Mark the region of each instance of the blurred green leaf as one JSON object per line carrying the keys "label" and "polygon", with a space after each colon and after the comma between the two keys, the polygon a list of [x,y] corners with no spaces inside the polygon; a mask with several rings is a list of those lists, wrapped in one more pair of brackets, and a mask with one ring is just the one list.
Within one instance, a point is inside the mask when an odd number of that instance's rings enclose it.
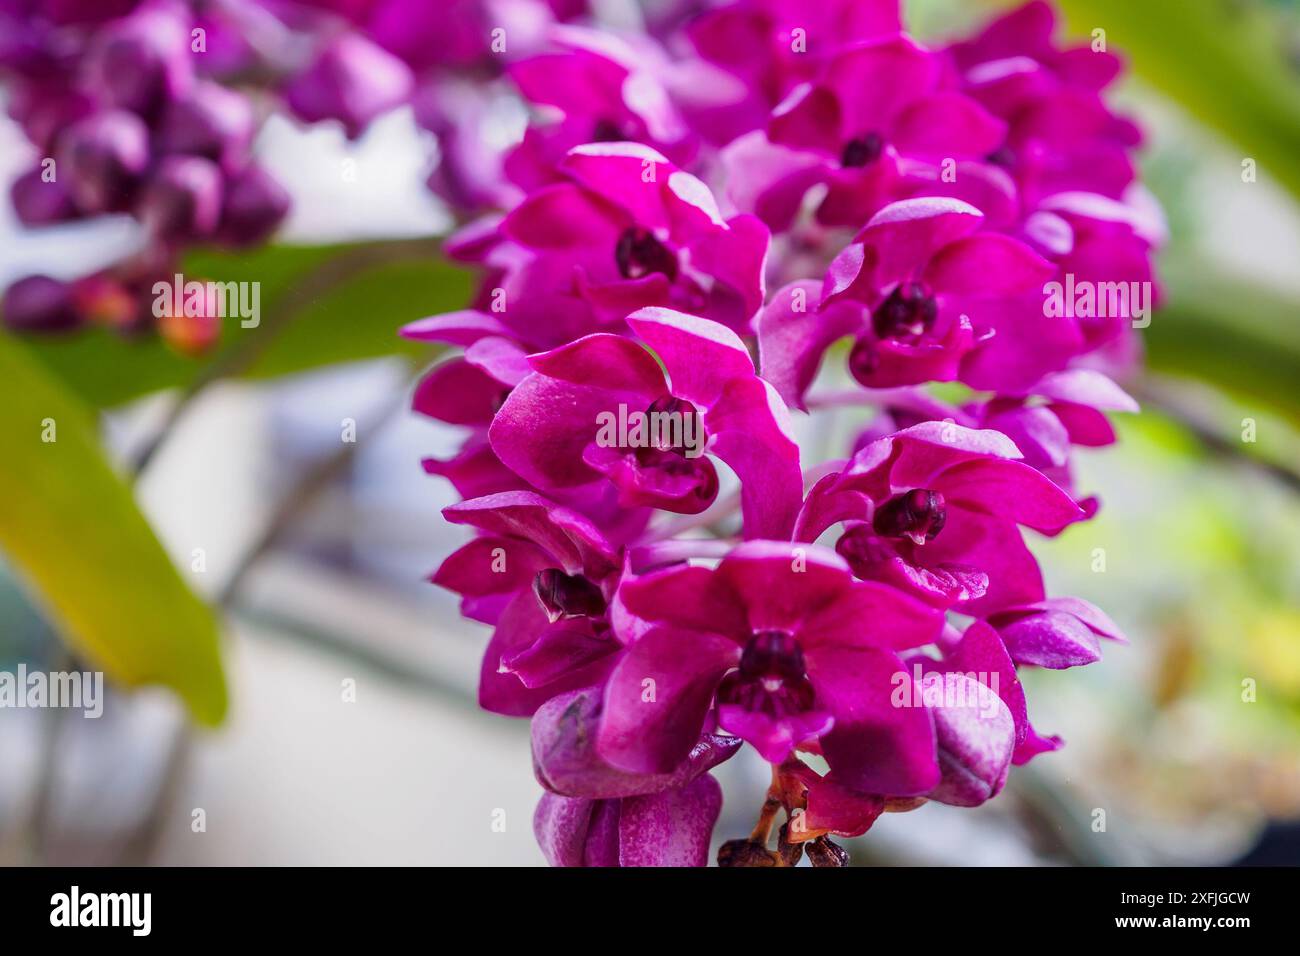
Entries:
{"label": "blurred green leaf", "polygon": [[163,684],[179,694],[197,720],[214,725],[223,718],[227,705],[215,613],[189,590],[137,508],[129,488],[100,454],[93,414],[34,361],[14,338],[0,335],[0,537],[0,547],[21,576],[34,587],[63,634],[113,679],[125,685]]}
{"label": "blurred green leaf", "polygon": [[1300,370],[1300,328],[1296,323],[1300,301],[1255,282],[1233,278],[1203,261],[1170,260],[1165,263],[1160,273],[1169,290],[1169,300],[1155,314],[1149,327],[1142,332],[1150,368],[1208,381],[1244,399],[1261,402],[1300,424],[1300,391],[1295,387]]}
{"label": "blurred green leaf", "polygon": [[182,270],[186,280],[260,281],[261,325],[245,330],[236,318],[222,320],[220,341],[209,354],[197,359],[178,354],[152,333],[130,340],[99,327],[67,336],[25,339],[35,356],[93,406],[110,407],[157,390],[191,386],[200,379],[228,373],[252,377],[272,377],[330,364],[398,354],[427,355],[427,347],[397,337],[396,330],[403,324],[429,314],[463,307],[471,292],[471,274],[439,258],[433,240],[404,240],[318,247],[273,245],[250,252],[197,251],[188,257]]}
{"label": "blurred green leaf", "polygon": [[1300,198],[1300,72],[1294,59],[1297,23],[1294,16],[1258,0],[1060,0],[1073,30],[1086,37],[1095,27],[1105,29],[1107,48],[1122,52],[1137,74],[1183,105],[1194,116],[1233,140],[1247,157],[1255,158],[1262,174],[1273,177]]}

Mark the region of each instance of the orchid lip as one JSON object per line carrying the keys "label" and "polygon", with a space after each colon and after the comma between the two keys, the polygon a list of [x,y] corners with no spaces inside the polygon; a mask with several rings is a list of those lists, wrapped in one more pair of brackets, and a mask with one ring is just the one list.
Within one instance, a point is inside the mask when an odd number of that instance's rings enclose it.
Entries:
{"label": "orchid lip", "polygon": [[920,339],[933,328],[938,312],[937,303],[931,290],[921,283],[909,280],[899,284],[872,313],[872,326],[878,337],[911,340]]}
{"label": "orchid lip", "polygon": [[856,168],[868,166],[880,157],[885,144],[884,138],[877,132],[868,132],[850,139],[844,146],[840,161],[842,168]]}
{"label": "orchid lip", "polygon": [[872,520],[872,529],[883,537],[908,538],[918,545],[923,545],[937,536],[945,526],[947,515],[946,503],[941,493],[927,489],[913,489],[891,499],[876,510]]}
{"label": "orchid lip", "polygon": [[765,714],[776,719],[802,714],[814,706],[815,692],[806,674],[806,663],[797,639],[788,631],[764,630],[754,633],[743,649],[739,666],[724,677],[716,695],[719,703],[735,705],[748,711]]}
{"label": "orchid lip", "polygon": [[533,590],[551,623],[567,618],[600,616],[606,611],[607,603],[598,586],[582,575],[569,575],[558,568],[548,568],[538,572],[534,579]]}
{"label": "orchid lip", "polygon": [[678,273],[677,256],[649,230],[638,226],[630,226],[620,234],[615,247],[615,259],[620,273],[624,278],[635,280],[656,273],[664,274],[671,282],[676,280]]}

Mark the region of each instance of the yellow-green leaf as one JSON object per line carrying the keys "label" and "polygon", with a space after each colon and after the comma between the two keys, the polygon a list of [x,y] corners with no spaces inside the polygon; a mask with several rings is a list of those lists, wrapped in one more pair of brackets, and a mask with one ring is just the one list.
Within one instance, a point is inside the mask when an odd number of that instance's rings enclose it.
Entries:
{"label": "yellow-green leaf", "polygon": [[224,715],[227,703],[215,613],[192,592],[169,559],[136,505],[130,488],[103,458],[92,413],[41,367],[12,336],[0,333],[0,550],[34,592],[69,643],[122,685],[162,684],[176,691],[199,721],[216,725]]}

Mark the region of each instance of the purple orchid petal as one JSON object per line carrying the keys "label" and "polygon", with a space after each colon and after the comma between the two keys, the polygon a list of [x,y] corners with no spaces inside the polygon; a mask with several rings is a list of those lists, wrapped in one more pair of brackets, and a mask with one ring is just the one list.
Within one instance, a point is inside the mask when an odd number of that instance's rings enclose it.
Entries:
{"label": "purple orchid petal", "polygon": [[644,394],[634,391],[619,392],[575,384],[534,372],[511,391],[492,421],[488,436],[493,449],[504,464],[529,482],[541,488],[563,488],[587,484],[600,476],[583,459],[585,449],[593,442],[603,415],[615,413],[621,403],[638,411],[647,404]]}
{"label": "purple orchid petal", "polygon": [[776,106],[767,127],[767,135],[770,142],[784,147],[819,153],[829,157],[837,157],[842,145],[842,117],[839,99],[834,92],[824,87],[803,84],[791,91],[784,101]]}
{"label": "purple orchid petal", "polygon": [[1079,368],[1066,370],[1044,376],[1032,389],[1032,394],[1040,395],[1060,403],[1081,405],[1096,409],[1136,413],[1140,411],[1139,404],[1111,379],[1097,370]]}
{"label": "purple orchid petal", "polygon": [[576,385],[638,395],[648,403],[668,392],[663,373],[650,353],[627,338],[605,333],[589,335],[550,351],[530,356],[529,361],[534,370],[551,378]]}
{"label": "purple orchid petal", "polygon": [[981,598],[988,593],[989,574],[970,565],[944,562],[931,563],[932,559],[918,546],[908,540],[896,541],[875,536],[866,525],[859,525],[840,538],[836,545],[837,552],[847,560],[857,578],[887,584],[936,608],[945,609]]}
{"label": "purple orchid petal", "polygon": [[908,103],[931,88],[937,79],[938,64],[933,54],[901,34],[857,45],[842,52],[828,64],[823,83],[836,94],[842,111],[842,128],[848,136],[889,129]]}
{"label": "purple orchid petal", "polygon": [[858,836],[866,832],[886,808],[886,799],[879,795],[860,792],[840,784],[833,771],[822,777],[804,763],[801,762],[781,767],[782,776],[787,774],[802,784],[806,808],[797,825],[789,828],[785,837],[792,842],[804,842],[829,833],[850,837]]}
{"label": "purple orchid petal", "polygon": [[809,189],[823,181],[828,173],[828,162],[818,155],[772,143],[762,131],[756,130],[732,141],[721,151],[721,161],[728,171],[728,195],[738,209],[755,215],[771,229],[777,231],[787,230],[793,222]]}
{"label": "purple orchid petal", "polygon": [[509,330],[500,320],[490,314],[476,310],[462,310],[432,316],[409,323],[399,330],[399,334],[411,340],[434,342],[465,347],[486,336],[509,336]]}
{"label": "purple orchid petal", "polygon": [[484,655],[480,673],[478,704],[485,710],[507,716],[528,717],[558,693],[599,683],[604,680],[615,660],[614,655],[602,657],[587,665],[568,672],[560,679],[540,688],[528,688],[513,674],[501,670],[501,660],[535,644],[551,624],[537,599],[530,590],[518,593],[503,610]]}
{"label": "purple orchid petal", "polygon": [[588,571],[599,576],[616,569],[620,565],[612,546],[591,521],[574,511],[561,507],[537,494],[525,491],[511,491],[465,501],[444,509],[443,514],[451,523],[468,524],[489,533],[523,539],[532,543],[549,553],[566,573],[576,574]]}
{"label": "purple orchid petal", "polygon": [[941,197],[923,197],[898,201],[887,206],[875,214],[859,236],[858,242],[869,254],[871,272],[869,277],[874,288],[881,289],[918,271],[939,250],[979,229],[984,217],[979,210],[959,200]]}
{"label": "purple orchid petal", "polygon": [[[711,570],[698,566],[679,565],[667,569],[624,580],[619,591],[620,602],[631,617],[642,621],[665,624],[684,631],[697,631],[725,634],[742,643],[747,638],[750,630],[746,609],[740,596],[726,587],[720,587]],[[627,641],[631,635],[620,635]]]}
{"label": "purple orchid petal", "polygon": [[753,378],[754,367],[746,346],[733,331],[718,323],[669,309],[647,307],[627,316],[627,323],[658,357],[668,374],[673,395],[699,405],[710,406],[717,402],[724,388],[732,378]]}
{"label": "purple orchid petal", "polygon": [[985,424],[1006,434],[1024,454],[1026,463],[1038,469],[1065,467],[1069,460],[1071,437],[1069,432],[1053,409],[1043,406],[1021,406],[1003,412],[990,415],[983,420]]}
{"label": "purple orchid petal", "polygon": [[954,610],[974,616],[983,616],[1006,607],[1032,603],[1044,597],[1044,587],[1038,563],[1024,542],[1021,532],[1012,522],[959,507],[949,507],[944,528],[938,536],[913,552],[927,567],[940,568],[955,564],[976,568],[988,576],[988,585],[982,596],[959,604]]}
{"label": "purple orchid petal", "polygon": [[500,225],[501,234],[529,248],[545,250],[566,250],[575,247],[606,245],[612,250],[615,236],[631,222],[627,214],[595,194],[572,183],[561,183],[544,187],[532,193],[510,212]]}
{"label": "purple orchid petal", "polygon": [[941,703],[928,708],[934,718],[942,780],[927,795],[932,799],[955,806],[978,806],[999,793],[1006,781],[1015,745],[1015,727],[1007,707],[993,691],[978,681],[957,673],[931,673],[922,680],[922,694],[933,694]]}
{"label": "purple orchid petal", "polygon": [[[714,290],[714,297],[719,299],[724,288],[736,299],[737,315],[724,323],[732,327],[748,333],[751,320],[763,305],[765,290],[764,282],[771,235],[763,221],[753,215],[739,215],[728,220],[726,229],[708,231],[692,242],[689,248],[692,266],[713,277],[722,288]],[[727,314],[726,303],[722,302],[713,308],[720,320]]]}
{"label": "purple orchid petal", "polygon": [[596,746],[600,757],[617,768],[638,773],[670,773],[687,757],[699,738],[717,685],[724,673],[739,661],[741,649],[734,640],[715,634],[658,627],[634,642],[614,667],[606,687]]}
{"label": "purple orchid petal", "polygon": [[959,503],[975,510],[1033,528],[1046,534],[1055,534],[1071,523],[1085,519],[1085,514],[1070,495],[1037,470],[1022,462],[998,459],[975,459],[953,466],[934,479],[931,487],[941,492],[950,503]]}
{"label": "purple orchid petal", "polygon": [[760,314],[756,324],[762,376],[771,384],[786,403],[805,411],[804,394],[814,379],[826,349],[838,339],[861,331],[866,323],[866,311],[856,303],[844,302],[822,309],[816,308],[820,292],[819,282],[801,279],[778,290]]}
{"label": "purple orchid petal", "polygon": [[774,389],[759,377],[733,379],[725,385],[717,401],[704,415],[704,425],[711,438],[710,451],[734,470],[741,482],[741,501],[745,538],[789,538],[802,501],[803,481],[799,460],[799,447],[792,437],[788,411]]}
{"label": "purple orchid petal", "polygon": [[892,702],[901,690],[900,680],[909,686],[915,683],[899,658],[891,652],[869,647],[852,648],[829,644],[808,655],[808,673],[816,689],[818,705],[826,708],[836,720],[833,729],[821,739],[821,748],[837,779],[854,790],[903,796],[927,793],[939,782],[940,774],[935,747],[935,723],[928,709],[919,705],[919,693],[911,695],[913,706],[897,706]]}
{"label": "purple orchid petal", "polygon": [[[631,221],[651,230],[669,230],[672,223],[663,186],[675,168],[662,154],[647,146],[628,142],[588,144],[574,148],[561,163],[561,169],[592,195],[624,211]],[[708,218],[711,211],[700,211],[703,217]],[[655,171],[652,179],[648,174],[649,170]]]}
{"label": "purple orchid petal", "polygon": [[995,233],[981,233],[949,243],[932,257],[922,274],[922,280],[938,291],[955,295],[1000,296],[1013,295],[1038,288],[1055,274],[1056,268],[1036,253],[1027,245],[1013,238]]}
{"label": "purple orchid petal", "polygon": [[422,378],[417,385],[412,398],[412,409],[421,414],[455,425],[485,426],[489,425],[508,387],[464,358],[457,357],[438,365]]}
{"label": "purple orchid petal", "polygon": [[873,582],[856,581],[819,606],[808,601],[808,612],[797,632],[806,652],[818,652],[826,646],[860,647],[865,646],[902,650],[931,643],[938,638],[943,621],[942,615],[913,598],[899,593],[893,588]]}
{"label": "purple orchid petal", "polygon": [[495,336],[486,336],[470,344],[464,353],[466,361],[479,368],[498,382],[512,387],[518,384],[532,371],[526,351],[513,341],[507,338]]}
{"label": "purple orchid petal", "polygon": [[603,704],[600,688],[586,688],[555,696],[533,715],[531,731],[535,775],[544,788],[556,794],[604,799],[642,795],[682,786],[733,756],[743,744],[737,737],[704,734],[677,767],[665,774],[635,774],[612,767],[600,759],[596,749],[596,736]]}
{"label": "purple orchid petal", "polygon": [[755,747],[762,758],[770,763],[779,764],[788,758],[798,746],[816,739],[830,730],[833,725],[833,718],[828,712],[813,709],[799,713],[773,717],[760,711],[733,704],[721,704],[718,709],[718,723],[720,727]]}
{"label": "purple orchid petal", "polygon": [[872,499],[862,491],[840,487],[841,479],[839,472],[822,478],[809,490],[798,517],[793,537],[795,541],[813,543],[832,525],[845,520],[861,520],[871,515]]}
{"label": "purple orchid petal", "polygon": [[753,540],[735,547],[719,564],[715,572],[716,581],[736,595],[745,608],[750,631],[773,630],[802,633],[800,622],[820,608],[844,594],[854,585],[847,565],[833,551],[815,546],[795,545],[783,541]]}
{"label": "purple orchid petal", "polygon": [[359,34],[343,33],[327,44],[307,70],[292,80],[285,91],[286,100],[294,111],[309,123],[334,118],[342,122],[349,137],[356,138],[372,119],[406,101],[412,89],[413,79],[406,64]]}
{"label": "purple orchid petal", "polygon": [[1031,725],[1027,732],[1026,739],[1018,745],[1013,755],[1012,763],[1016,766],[1024,765],[1040,754],[1048,752],[1054,752],[1064,746],[1064,741],[1058,736],[1052,736],[1044,737],[1038,734]]}
{"label": "purple orchid petal", "polygon": [[516,676],[524,686],[530,689],[549,686],[565,676],[615,652],[621,646],[609,636],[596,633],[589,620],[579,619],[572,621],[556,621],[543,630],[532,644],[503,654],[499,664],[499,671]]}
{"label": "purple orchid petal", "polygon": [[[588,864],[587,847],[593,820],[593,813],[602,802],[588,799],[565,797],[550,793],[544,793],[534,813],[533,824],[534,833],[540,848],[549,865],[556,867],[581,867]],[[613,852],[605,854],[593,853],[595,857],[612,856],[616,859],[616,842]],[[598,845],[607,839],[595,841]]]}
{"label": "purple orchid petal", "polygon": [[[472,600],[495,595],[511,598],[519,590],[531,587],[533,579],[538,572],[552,565],[552,557],[530,542],[519,539],[489,535],[476,538],[450,554],[430,578],[431,582]],[[498,613],[506,601],[497,603]],[[486,623],[495,623],[495,616],[487,619]],[[475,613],[475,619],[484,619]]]}
{"label": "purple orchid petal", "polygon": [[1059,669],[1088,664],[1100,660],[1102,656],[1098,637],[1078,618],[1068,613],[1046,611],[1027,615],[997,627],[1010,655],[1019,663],[1054,669]]}
{"label": "purple orchid petal", "polygon": [[904,154],[935,157],[983,157],[998,147],[1006,137],[1006,124],[988,112],[975,101],[955,91],[944,91],[927,95],[910,104],[896,120],[891,134],[894,145]]}
{"label": "purple orchid petal", "polygon": [[1011,715],[1015,731],[1015,744],[1020,745],[1026,738],[1028,723],[1027,706],[1023,689],[1018,678],[1014,662],[997,631],[984,621],[975,621],[965,632],[955,647],[945,654],[943,669],[950,672],[962,672],[984,683],[1000,697]]}
{"label": "purple orchid petal", "polygon": [[622,813],[619,825],[620,867],[705,867],[708,862],[711,837],[722,806],[722,790],[712,776],[704,774],[682,788],[651,795],[626,798],[622,802]]}

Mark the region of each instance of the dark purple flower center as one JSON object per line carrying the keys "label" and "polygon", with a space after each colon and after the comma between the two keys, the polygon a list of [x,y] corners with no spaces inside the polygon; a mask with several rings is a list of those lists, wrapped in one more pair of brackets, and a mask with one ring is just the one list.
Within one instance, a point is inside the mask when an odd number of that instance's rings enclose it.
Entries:
{"label": "dark purple flower center", "polygon": [[[684,482],[674,481],[672,487],[680,488],[684,484],[689,486],[688,491],[675,493],[673,509],[683,513],[696,513],[712,503],[719,489],[719,481],[715,467],[707,457],[687,458],[679,449],[667,450],[650,447],[642,447],[634,450],[635,460],[642,470],[658,472],[661,484],[674,479],[688,479]],[[646,484],[652,487],[655,483],[654,477],[646,476]]]}
{"label": "dark purple flower center", "polygon": [[621,125],[607,118],[598,118],[594,124],[591,136],[592,142],[620,142],[630,138],[625,134]]}
{"label": "dark purple flower center", "polygon": [[914,489],[891,499],[879,507],[874,514],[872,526],[876,533],[884,537],[897,538],[909,538],[918,544],[933,540],[944,527],[946,520],[946,506],[942,493],[926,489]]}
{"label": "dark purple flower center", "polygon": [[684,457],[691,448],[702,449],[704,440],[702,424],[697,409],[690,401],[670,395],[665,395],[651,403],[646,409],[647,427],[650,431],[651,446],[661,451],[671,452]]}
{"label": "dark purple flower center", "polygon": [[802,650],[793,635],[784,631],[766,630],[754,633],[743,650],[738,668],[730,672],[723,678],[717,693],[718,703],[738,705],[748,711],[764,713],[776,719],[812,709],[816,693],[806,674],[806,667]]}
{"label": "dark purple flower center", "polygon": [[537,573],[533,583],[534,592],[552,624],[563,618],[594,617],[604,614],[607,602],[598,586],[582,575],[569,575],[558,568],[547,568]]}
{"label": "dark purple flower center", "polygon": [[624,230],[616,242],[615,257],[621,275],[628,279],[639,279],[654,273],[661,273],[674,282],[678,273],[678,264],[675,254],[649,230],[634,225]]}
{"label": "dark purple flower center", "polygon": [[1008,146],[1003,145],[986,156],[987,162],[994,165],[1004,167],[1010,167],[1015,164],[1016,157],[1014,151]]}
{"label": "dark purple flower center", "polygon": [[917,339],[926,334],[934,324],[938,312],[937,303],[932,293],[921,283],[909,281],[899,284],[884,301],[874,311],[872,317],[873,328],[879,338]]}
{"label": "dark purple flower center", "polygon": [[865,167],[878,159],[883,150],[885,143],[884,138],[876,132],[866,132],[849,140],[844,146],[841,157],[841,166],[845,168]]}

